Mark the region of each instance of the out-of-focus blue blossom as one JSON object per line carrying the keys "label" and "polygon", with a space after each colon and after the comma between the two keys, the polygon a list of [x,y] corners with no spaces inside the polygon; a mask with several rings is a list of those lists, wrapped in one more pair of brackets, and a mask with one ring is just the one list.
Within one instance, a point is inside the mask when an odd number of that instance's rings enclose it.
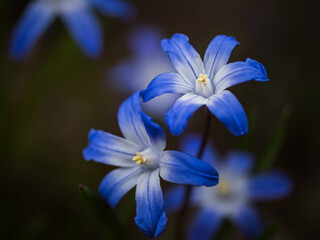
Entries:
{"label": "out-of-focus blue blossom", "polygon": [[176,151],[164,151],[166,144],[165,133],[161,127],[152,121],[152,119],[141,110],[140,92],[137,92],[124,102],[119,109],[118,116],[119,125],[124,137],[123,138],[98,130],[91,130],[89,134],[89,146],[83,151],[84,159],[120,167],[106,175],[100,184],[99,191],[107,202],[114,207],[125,194],[136,185],[136,215],[135,222],[143,233],[149,237],[157,237],[163,232],[166,226],[167,220],[164,209],[164,204],[159,175],[166,181],[183,184],[212,186],[218,184],[218,174],[215,169],[205,162],[190,155]]}
{"label": "out-of-focus blue blossom", "polygon": [[161,44],[163,49],[168,55],[177,73],[163,73],[157,76],[149,85],[142,95],[145,102],[157,96],[167,93],[179,93],[184,95],[176,101],[172,108],[167,112],[166,121],[173,135],[179,135],[186,127],[187,121],[196,110],[203,105],[206,105],[211,112],[235,135],[243,135],[247,133],[248,129],[247,117],[243,108],[240,103],[234,95],[226,89],[237,84],[251,80],[262,81],[267,81],[266,71],[263,65],[254,60],[248,58],[245,62],[241,61],[227,64],[232,50],[238,43],[234,38],[222,35],[217,36],[212,40],[207,49],[203,61],[200,56],[190,44],[187,36],[182,34],[174,34],[171,39],[164,39]]}
{"label": "out-of-focus blue blossom", "polygon": [[87,56],[94,57],[101,53],[103,39],[101,26],[93,13],[93,8],[95,8],[106,14],[126,19],[134,14],[134,8],[121,0],[38,0],[36,1],[32,1],[26,8],[21,18],[14,29],[10,49],[11,56],[16,59],[23,58],[31,49],[44,32],[58,16],[66,26],[74,39]]}
{"label": "out-of-focus blue blossom", "polygon": [[[251,176],[249,173],[253,166],[254,160],[251,154],[244,152],[232,152],[227,155],[225,159],[219,161],[215,152],[212,146],[208,145],[205,150],[203,160],[208,163],[215,166],[219,173],[220,178],[219,183],[216,187],[193,187],[191,201],[193,206],[198,208],[196,215],[190,223],[187,234],[189,240],[208,240],[213,238],[218,231],[224,219],[228,219],[236,225],[243,233],[248,238],[253,238],[258,236],[262,233],[263,227],[258,211],[252,205],[252,201],[263,200],[273,200],[282,198],[288,195],[292,189],[292,183],[288,176],[279,171],[272,171]],[[182,203],[185,192],[185,186],[179,186],[171,189],[165,195],[165,203],[168,211],[178,210]],[[199,138],[192,136],[184,139],[182,143],[182,147],[184,151],[193,155],[197,152],[199,145]]]}
{"label": "out-of-focus blue blossom", "polygon": [[[152,79],[160,73],[173,71],[172,65],[166,54],[162,50],[160,44],[162,38],[162,34],[157,28],[150,26],[141,26],[132,30],[128,36],[128,44],[133,55],[129,59],[125,60],[118,64],[109,71],[107,82],[112,88],[120,92],[125,92],[131,94],[139,90],[146,88]],[[143,107],[146,111],[158,116],[163,116],[178,97],[178,96],[171,94],[166,94],[143,104]],[[108,80],[112,79],[112,81]]]}

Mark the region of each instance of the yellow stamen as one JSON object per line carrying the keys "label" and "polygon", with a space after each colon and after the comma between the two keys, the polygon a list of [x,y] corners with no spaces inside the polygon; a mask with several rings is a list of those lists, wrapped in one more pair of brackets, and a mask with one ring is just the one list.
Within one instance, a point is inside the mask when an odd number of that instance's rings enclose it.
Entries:
{"label": "yellow stamen", "polygon": [[135,163],[140,165],[141,163],[145,163],[146,161],[147,160],[143,157],[142,156],[140,153],[136,152],[136,156],[135,156],[131,159],[137,162]]}
{"label": "yellow stamen", "polygon": [[224,180],[221,180],[217,186],[218,191],[221,196],[225,196],[229,194],[230,192],[230,183],[229,185],[228,181]]}
{"label": "yellow stamen", "polygon": [[198,82],[202,82],[204,86],[205,85],[207,84],[207,80],[206,82],[208,75],[204,75],[200,73],[199,78],[197,80]]}

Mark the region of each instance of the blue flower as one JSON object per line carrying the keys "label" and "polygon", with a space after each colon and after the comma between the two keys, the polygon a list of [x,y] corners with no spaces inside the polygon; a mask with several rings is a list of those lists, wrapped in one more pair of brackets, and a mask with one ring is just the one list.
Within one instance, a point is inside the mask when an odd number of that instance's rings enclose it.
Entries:
{"label": "blue flower", "polygon": [[[161,33],[157,28],[150,26],[141,26],[134,29],[129,35],[127,39],[132,55],[130,58],[123,61],[118,64],[109,71],[107,82],[113,89],[131,94],[139,90],[146,88],[151,79],[161,73],[174,70],[167,56],[161,49],[160,45],[161,37]],[[142,105],[145,111],[157,116],[163,116],[178,97],[172,94],[170,95],[164,95],[154,99]],[[112,79],[112,81],[108,80]]]}
{"label": "blue flower", "polygon": [[176,151],[164,151],[166,144],[165,134],[163,130],[160,126],[153,122],[151,118],[142,112],[140,100],[140,92],[137,92],[124,102],[119,109],[118,116],[119,125],[124,137],[123,138],[98,130],[91,130],[89,134],[89,146],[83,151],[84,159],[120,167],[106,175],[100,184],[99,191],[106,201],[113,207],[118,203],[125,193],[126,193],[136,185],[136,215],[135,222],[143,233],[149,237],[157,237],[164,231],[167,221],[164,209],[164,204],[159,175],[166,181],[183,184],[212,186],[218,184],[218,174],[215,169],[208,164],[201,160],[186,154]]}
{"label": "blue flower", "polygon": [[200,56],[190,44],[187,36],[182,34],[174,34],[171,39],[166,39],[162,40],[162,48],[168,55],[177,73],[163,73],[154,78],[142,95],[145,102],[157,96],[167,93],[180,93],[184,95],[176,101],[172,108],[167,112],[166,121],[172,134],[177,135],[181,133],[186,127],[187,121],[196,110],[203,105],[206,105],[210,112],[216,116],[233,134],[238,136],[246,134],[248,130],[248,125],[245,111],[235,96],[226,89],[237,84],[251,80],[262,81],[268,81],[266,71],[262,64],[249,58],[244,62],[240,61],[227,64],[232,50],[238,43],[233,37],[229,37],[222,35],[216,36],[209,45],[206,51],[203,63]]}
{"label": "blue flower", "polygon": [[110,15],[124,18],[133,13],[133,9],[130,5],[119,0],[40,0],[36,1],[33,1],[28,5],[21,18],[14,29],[10,49],[10,53],[12,57],[17,59],[22,58],[30,51],[36,42],[53,21],[59,16],[79,46],[81,47],[85,54],[91,57],[95,57],[101,52],[103,39],[101,26],[92,12],[93,8],[95,7],[103,13]]}
{"label": "blue flower", "polygon": [[[258,212],[251,203],[257,200],[273,200],[282,198],[288,195],[292,189],[292,184],[288,176],[279,171],[271,171],[250,176],[249,172],[253,166],[253,157],[250,153],[234,151],[228,154],[224,161],[218,161],[217,156],[213,148],[209,144],[205,151],[203,157],[204,161],[210,164],[214,164],[219,172],[220,179],[219,184],[215,187],[194,187],[192,190],[192,205],[198,208],[196,215],[190,223],[187,234],[189,240],[207,240],[212,239],[219,229],[224,219],[228,219],[238,227],[247,238],[254,238],[262,234],[263,226]],[[185,190],[183,186],[171,188],[165,196],[165,202],[168,210],[177,210],[181,205]],[[190,137],[185,139],[182,145],[184,150],[192,155],[197,151],[198,143],[198,139],[194,137]]]}

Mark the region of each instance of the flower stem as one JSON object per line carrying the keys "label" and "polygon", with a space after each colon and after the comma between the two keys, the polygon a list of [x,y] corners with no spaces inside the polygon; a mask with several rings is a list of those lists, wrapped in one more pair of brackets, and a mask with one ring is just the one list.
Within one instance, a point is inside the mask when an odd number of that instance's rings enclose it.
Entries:
{"label": "flower stem", "polygon": [[[184,231],[183,227],[184,227],[188,209],[190,204],[190,199],[192,190],[192,186],[191,185],[187,185],[183,203],[180,211],[178,215],[176,233],[176,239],[184,239]],[[197,156],[197,158],[201,159],[204,152],[205,147],[207,143],[209,134],[210,126],[211,114],[208,109],[206,109],[207,113],[206,121],[205,126],[203,132],[201,141]]]}

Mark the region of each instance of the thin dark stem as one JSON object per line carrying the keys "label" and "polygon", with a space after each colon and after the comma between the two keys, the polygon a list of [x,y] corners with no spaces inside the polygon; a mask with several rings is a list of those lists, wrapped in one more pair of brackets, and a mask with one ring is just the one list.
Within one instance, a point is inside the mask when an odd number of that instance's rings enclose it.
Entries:
{"label": "thin dark stem", "polygon": [[[179,239],[183,239],[184,233],[184,227],[188,209],[190,204],[190,198],[192,190],[192,185],[187,185],[184,200],[182,206],[182,207],[178,215],[176,233],[176,239],[179,240]],[[201,141],[197,156],[197,158],[201,159],[204,152],[205,146],[206,146],[209,134],[210,128],[211,113],[206,109],[207,110],[207,114],[205,126],[203,132]]]}

